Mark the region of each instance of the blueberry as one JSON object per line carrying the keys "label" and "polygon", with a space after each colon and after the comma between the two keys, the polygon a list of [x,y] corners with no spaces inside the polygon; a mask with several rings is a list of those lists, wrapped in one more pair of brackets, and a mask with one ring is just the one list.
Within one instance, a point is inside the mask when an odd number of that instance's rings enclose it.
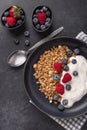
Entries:
{"label": "blueberry", "polygon": [[22,24],[22,20],[20,19],[18,20],[17,21],[17,25],[21,25]]}
{"label": "blueberry", "polygon": [[68,100],[66,99],[65,98],[62,102],[62,103],[64,106],[68,104]]}
{"label": "blueberry", "polygon": [[63,64],[67,64],[67,60],[64,58],[63,57],[62,62]]}
{"label": "blueberry", "polygon": [[71,85],[69,84],[66,85],[66,90],[69,91],[71,90]]}
{"label": "blueberry", "polygon": [[30,32],[29,31],[25,31],[24,34],[25,37],[29,37],[30,36]]}
{"label": "blueberry", "polygon": [[76,59],[72,59],[72,63],[75,64],[77,63],[77,60]]}
{"label": "blueberry", "polygon": [[54,95],[53,98],[54,101],[58,101],[58,95]]}
{"label": "blueberry", "polygon": [[51,16],[50,15],[50,11],[47,11],[46,14],[47,17]]}
{"label": "blueberry", "polygon": [[72,55],[72,51],[68,51],[67,54],[68,57],[71,57]]}
{"label": "blueberry", "polygon": [[50,23],[49,22],[45,22],[45,26],[48,27],[50,26]]}
{"label": "blueberry", "polygon": [[7,10],[5,13],[4,11],[4,15],[6,18],[9,14],[9,12]]}
{"label": "blueberry", "polygon": [[7,23],[4,25],[9,28],[9,24]]}
{"label": "blueberry", "polygon": [[46,26],[45,25],[41,25],[41,30],[45,30],[46,28]]}
{"label": "blueberry", "polygon": [[40,24],[37,24],[36,27],[39,31],[41,28]]}
{"label": "blueberry", "polygon": [[46,22],[50,22],[52,20],[50,18],[46,18]]}
{"label": "blueberry", "polygon": [[5,21],[6,19],[6,17],[2,17],[2,21]]}
{"label": "blueberry", "polygon": [[69,67],[67,65],[65,66],[64,67],[64,71],[69,71]]}
{"label": "blueberry", "polygon": [[48,8],[47,10],[47,7],[43,6],[45,7],[42,8],[44,12],[47,12]]}
{"label": "blueberry", "polygon": [[44,12],[42,8],[40,11],[40,12]]}
{"label": "blueberry", "polygon": [[29,40],[25,40],[25,45],[28,46],[30,45],[30,41]]}
{"label": "blueberry", "polygon": [[40,10],[38,9],[36,9],[36,14],[40,13]]}
{"label": "blueberry", "polygon": [[60,77],[56,74],[53,75],[53,80],[58,81],[56,80],[60,80]]}
{"label": "blueberry", "polygon": [[33,18],[33,23],[36,25],[38,23],[38,19],[37,18]]}
{"label": "blueberry", "polygon": [[19,40],[18,39],[14,39],[14,42],[17,46],[19,44]]}
{"label": "blueberry", "polygon": [[21,19],[24,20],[25,16],[23,15],[21,15]]}
{"label": "blueberry", "polygon": [[78,72],[76,71],[74,71],[73,74],[74,76],[78,76]]}
{"label": "blueberry", "polygon": [[34,19],[36,16],[36,14],[34,14],[33,17]]}
{"label": "blueberry", "polygon": [[77,47],[75,50],[74,48],[74,52],[77,56],[80,52],[80,51]]}
{"label": "blueberry", "polygon": [[24,12],[22,9],[20,11],[21,15],[25,13]]}
{"label": "blueberry", "polygon": [[63,111],[65,109],[63,105],[61,104],[59,104],[58,107],[59,110]]}

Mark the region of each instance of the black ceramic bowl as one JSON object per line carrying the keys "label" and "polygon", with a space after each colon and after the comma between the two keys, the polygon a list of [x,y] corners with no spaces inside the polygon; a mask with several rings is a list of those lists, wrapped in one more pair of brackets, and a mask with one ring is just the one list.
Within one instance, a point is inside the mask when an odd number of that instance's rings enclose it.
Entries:
{"label": "black ceramic bowl", "polygon": [[[10,11],[10,9],[14,6],[12,6],[10,7],[4,11],[1,17],[1,21],[2,23],[7,29],[12,30],[18,29],[20,27],[25,23],[25,13],[23,9],[21,7],[17,6],[15,7],[21,8],[21,17],[17,19],[16,20],[16,24],[13,26],[6,26],[6,23],[5,18],[3,21],[3,17],[6,18],[5,13]],[[17,23],[19,19],[20,21],[21,19],[21,23],[19,24]],[[8,16],[6,17],[9,17],[9,13]]]}
{"label": "black ceramic bowl", "polygon": [[[34,29],[38,32],[45,32],[46,31],[51,27],[52,23],[52,12],[50,8],[44,5],[40,6],[39,6],[34,9],[32,16],[32,21]],[[37,19],[35,24],[34,18],[35,18],[39,19],[37,18],[38,13],[45,13],[46,15],[46,20],[44,24],[40,24],[39,20],[37,22]],[[42,27],[43,27],[43,28],[42,29]]]}

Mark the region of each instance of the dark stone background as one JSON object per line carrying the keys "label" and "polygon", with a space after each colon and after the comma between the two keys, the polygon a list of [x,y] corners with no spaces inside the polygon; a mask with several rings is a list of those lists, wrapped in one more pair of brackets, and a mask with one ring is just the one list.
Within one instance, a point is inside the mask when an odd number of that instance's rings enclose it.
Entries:
{"label": "dark stone background", "polygon": [[[64,26],[65,29],[60,36],[64,36],[75,37],[82,29],[86,34],[87,32],[87,1],[85,0],[0,0],[0,16],[5,9],[12,5],[19,5],[25,10],[26,14],[26,26],[20,30],[16,32],[12,32],[8,31],[5,27],[4,28],[0,22],[0,130],[49,130],[47,129],[54,130],[63,130],[63,128],[56,123],[51,119],[42,113],[33,106],[32,105],[28,103],[28,99],[24,90],[23,73],[23,67],[16,69],[10,68],[7,64],[6,59],[7,61],[7,56],[13,51],[17,49],[28,49],[24,44],[25,38],[23,34],[24,30],[28,30],[29,29],[31,36],[30,38],[31,42],[31,46],[42,38],[48,34],[39,34],[35,32],[32,26],[31,18],[33,9],[37,6],[40,5],[45,5],[49,6],[52,10],[53,14],[53,27],[51,31],[56,29],[61,26]],[[15,44],[14,46],[13,39],[17,37],[20,41],[20,45],[16,46]],[[87,124],[86,122],[82,130],[87,130]]]}

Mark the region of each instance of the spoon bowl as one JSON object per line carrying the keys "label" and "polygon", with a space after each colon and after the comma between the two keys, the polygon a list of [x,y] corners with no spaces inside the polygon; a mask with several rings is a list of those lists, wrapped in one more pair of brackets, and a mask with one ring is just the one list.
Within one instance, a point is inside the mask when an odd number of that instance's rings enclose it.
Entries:
{"label": "spoon bowl", "polygon": [[7,60],[8,64],[13,67],[18,67],[24,64],[27,58],[26,51],[22,50],[17,50],[13,52],[9,55],[9,56]]}

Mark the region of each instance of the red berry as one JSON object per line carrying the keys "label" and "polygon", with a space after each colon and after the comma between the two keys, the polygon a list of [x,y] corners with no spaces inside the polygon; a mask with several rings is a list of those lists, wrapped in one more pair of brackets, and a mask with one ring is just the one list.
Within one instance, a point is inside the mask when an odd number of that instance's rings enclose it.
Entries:
{"label": "red berry", "polygon": [[72,76],[68,73],[66,73],[63,78],[62,81],[64,83],[66,83],[72,80]]}
{"label": "red berry", "polygon": [[46,20],[46,13],[42,12],[44,13],[38,13],[37,16],[38,20],[40,23],[41,24],[45,24]]}
{"label": "red berry", "polygon": [[10,17],[14,17],[14,13],[16,8],[14,7],[13,6],[10,10],[9,15]]}
{"label": "red berry", "polygon": [[64,93],[64,86],[62,84],[58,84],[56,87],[56,90],[58,94],[63,95]]}
{"label": "red berry", "polygon": [[20,18],[21,14],[21,8],[16,6],[12,6],[9,12],[9,16],[12,17],[16,18],[16,19]]}
{"label": "red berry", "polygon": [[60,63],[56,62],[55,64],[54,62],[54,67],[57,72],[60,73],[62,72],[62,63]]}
{"label": "red berry", "polygon": [[6,18],[6,22],[7,22],[9,26],[13,27],[16,23],[16,19],[12,17],[8,17]]}

